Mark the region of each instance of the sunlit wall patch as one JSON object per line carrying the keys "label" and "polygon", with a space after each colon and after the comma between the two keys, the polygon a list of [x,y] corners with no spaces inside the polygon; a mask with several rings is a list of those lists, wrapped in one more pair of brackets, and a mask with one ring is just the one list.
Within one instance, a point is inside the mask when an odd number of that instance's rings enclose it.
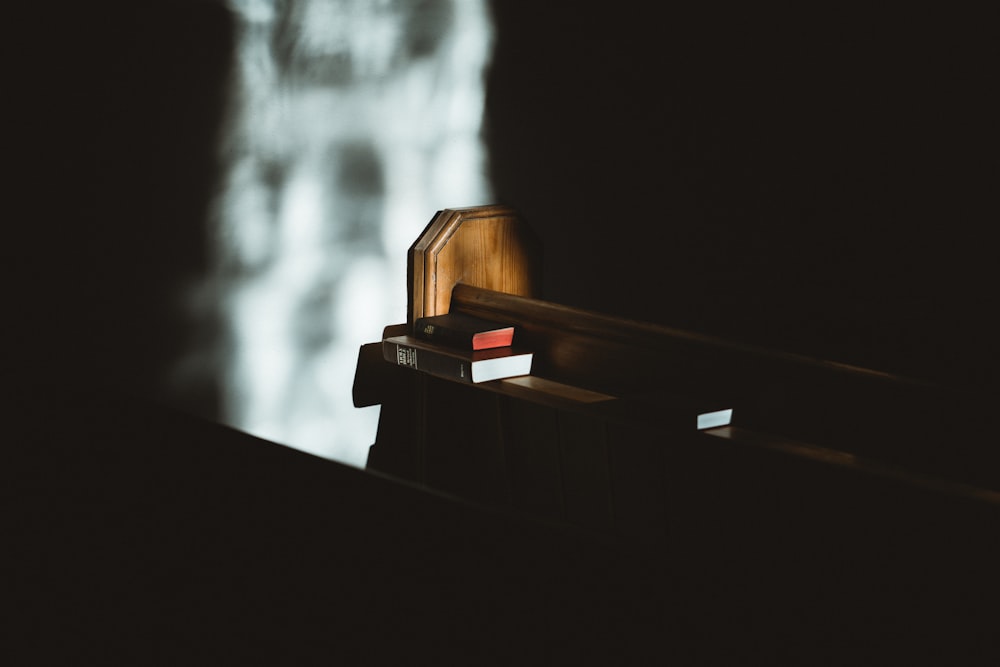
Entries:
{"label": "sunlit wall patch", "polygon": [[[221,321],[223,333],[215,349],[222,385],[222,420],[238,428],[299,449],[361,466],[374,439],[378,408],[354,409],[350,395],[359,345],[379,339],[384,325],[405,320],[405,251],[436,210],[490,202],[481,132],[485,96],[484,77],[492,46],[492,28],[485,0],[228,0],[237,24],[235,54],[220,155],[224,170],[216,202],[212,237],[215,271],[200,293],[210,295],[212,316]],[[203,360],[204,350],[191,352]]]}

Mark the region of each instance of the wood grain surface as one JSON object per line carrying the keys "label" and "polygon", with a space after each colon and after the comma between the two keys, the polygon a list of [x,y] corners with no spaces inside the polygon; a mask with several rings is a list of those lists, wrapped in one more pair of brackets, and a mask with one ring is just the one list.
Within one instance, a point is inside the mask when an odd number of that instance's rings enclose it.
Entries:
{"label": "wood grain surface", "polygon": [[522,296],[537,296],[540,288],[541,253],[538,241],[528,227],[512,209],[502,206],[479,206],[440,210],[408,251],[408,324],[418,317],[448,313],[452,290],[456,284],[461,283]]}

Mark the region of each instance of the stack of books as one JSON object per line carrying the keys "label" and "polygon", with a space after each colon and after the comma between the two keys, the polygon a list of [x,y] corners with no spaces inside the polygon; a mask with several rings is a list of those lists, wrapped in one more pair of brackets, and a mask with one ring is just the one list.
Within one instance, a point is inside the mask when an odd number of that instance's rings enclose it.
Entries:
{"label": "stack of books", "polygon": [[461,382],[478,383],[530,374],[533,356],[532,352],[513,347],[515,326],[457,313],[450,313],[419,318],[414,322],[413,335],[386,336],[382,341],[383,356],[387,362]]}

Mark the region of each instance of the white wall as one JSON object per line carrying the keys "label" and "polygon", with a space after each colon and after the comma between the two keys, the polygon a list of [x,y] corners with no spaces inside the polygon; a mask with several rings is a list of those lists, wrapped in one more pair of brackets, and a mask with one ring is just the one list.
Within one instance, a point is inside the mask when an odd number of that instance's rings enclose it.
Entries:
{"label": "white wall", "polygon": [[394,2],[366,0],[229,0],[238,18],[235,63],[220,154],[226,171],[215,209],[213,244],[216,271],[197,297],[222,324],[221,355],[223,421],[245,431],[319,455],[362,467],[374,437],[379,408],[353,408],[351,390],[359,345],[379,339],[383,325],[404,321],[406,249],[438,209],[491,203],[480,136],[484,99],[484,76],[491,49],[491,27],[485,0],[455,0]]}

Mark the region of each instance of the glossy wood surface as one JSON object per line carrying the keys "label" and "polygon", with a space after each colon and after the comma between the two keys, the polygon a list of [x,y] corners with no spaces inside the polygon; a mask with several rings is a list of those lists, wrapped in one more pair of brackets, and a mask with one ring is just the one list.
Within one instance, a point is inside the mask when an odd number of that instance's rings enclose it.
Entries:
{"label": "glossy wood surface", "polygon": [[537,297],[540,287],[540,247],[532,232],[513,210],[502,206],[479,206],[440,210],[408,251],[408,322],[412,323],[415,318],[448,312],[453,287],[459,282],[512,294]]}

